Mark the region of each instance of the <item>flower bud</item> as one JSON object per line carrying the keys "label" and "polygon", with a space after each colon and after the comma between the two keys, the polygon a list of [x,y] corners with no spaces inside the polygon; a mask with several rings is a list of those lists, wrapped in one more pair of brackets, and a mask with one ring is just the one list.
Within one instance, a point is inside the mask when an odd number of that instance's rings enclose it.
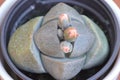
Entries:
{"label": "flower bud", "polygon": [[61,14],[58,19],[58,26],[63,30],[68,27],[70,26],[70,19],[68,15],[66,14]]}
{"label": "flower bud", "polygon": [[58,29],[58,33],[57,34],[60,40],[64,39],[63,38],[63,31],[60,29]]}
{"label": "flower bud", "polygon": [[60,47],[63,52],[66,53],[70,53],[72,51],[72,47],[73,48],[71,43],[66,41],[64,41],[60,43]]}
{"label": "flower bud", "polygon": [[71,42],[75,41],[75,40],[79,35],[76,29],[77,28],[71,27],[70,27],[64,30],[64,39],[67,41]]}

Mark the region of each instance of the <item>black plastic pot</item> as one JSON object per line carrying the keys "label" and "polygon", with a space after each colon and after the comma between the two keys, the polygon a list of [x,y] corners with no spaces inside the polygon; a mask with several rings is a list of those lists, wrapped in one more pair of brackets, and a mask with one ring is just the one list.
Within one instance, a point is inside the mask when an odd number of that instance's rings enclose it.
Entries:
{"label": "black plastic pot", "polygon": [[78,75],[73,78],[72,80],[86,80],[86,79],[90,80],[103,79],[109,71],[116,58],[117,54],[119,50],[119,44],[120,38],[119,33],[120,35],[120,31],[119,29],[120,25],[119,25],[115,15],[112,10],[107,3],[103,0],[65,0],[18,0],[12,7],[9,11],[9,12],[6,16],[6,17],[2,26],[1,33],[1,49],[3,56],[5,60],[9,66],[13,71],[16,75],[18,75],[21,79],[26,80],[32,80],[30,79],[39,80],[55,80],[48,74],[36,74],[23,71],[16,67],[11,60],[8,53],[7,48],[10,37],[13,32],[14,31],[15,31],[18,26],[24,23],[30,19],[36,16],[45,15],[51,7],[58,3],[59,2],[63,2],[68,4],[75,8],[82,14],[86,15],[96,22],[104,32],[108,39],[110,48],[109,55],[106,61],[100,66],[95,67],[90,69],[81,71]]}

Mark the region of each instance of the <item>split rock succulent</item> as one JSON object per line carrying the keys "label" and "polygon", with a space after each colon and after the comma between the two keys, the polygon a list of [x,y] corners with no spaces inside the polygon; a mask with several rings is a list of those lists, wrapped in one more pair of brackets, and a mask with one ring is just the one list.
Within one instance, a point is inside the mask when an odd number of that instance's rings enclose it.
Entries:
{"label": "split rock succulent", "polygon": [[37,17],[33,19],[32,19],[23,25],[20,26],[14,33],[11,38],[9,42],[8,48],[8,52],[9,52],[11,58],[19,68],[27,71],[38,73],[41,73],[39,72],[43,73],[45,72],[44,68],[42,64],[40,56],[41,56],[34,43],[33,36],[36,30],[39,28],[42,21],[43,17]]}
{"label": "split rock succulent", "polygon": [[[79,73],[82,69],[86,69],[102,64],[105,60],[108,54],[109,48],[107,39],[104,33],[99,27],[97,24],[96,24],[90,19],[87,16],[79,14],[74,8],[63,3],[58,3],[58,4],[51,8],[45,16],[44,15],[43,21],[40,21],[41,18],[35,18],[29,21],[19,28],[16,31],[12,36],[9,42],[8,50],[11,57],[11,58],[18,67],[24,70],[31,72],[37,73],[41,73],[45,72],[50,74],[51,75],[56,79],[61,80],[67,80],[72,78]],[[35,26],[41,26],[36,32],[35,28]],[[70,54],[68,55],[66,57],[66,54]]]}

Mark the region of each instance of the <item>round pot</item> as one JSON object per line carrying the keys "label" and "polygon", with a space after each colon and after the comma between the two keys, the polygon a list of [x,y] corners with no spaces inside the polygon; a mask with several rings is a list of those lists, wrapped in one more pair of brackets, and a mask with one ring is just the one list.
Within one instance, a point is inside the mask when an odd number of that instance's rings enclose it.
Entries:
{"label": "round pot", "polygon": [[[107,80],[119,80],[120,78],[120,50],[119,48],[119,53],[115,62],[112,68],[108,74],[107,73],[107,77],[106,75],[104,79]],[[120,21],[120,13],[119,15],[120,11],[120,8],[116,5],[117,4],[111,1],[106,2],[110,5],[113,5],[111,7],[114,12],[114,13],[117,17],[117,20]],[[120,24],[120,23],[119,22],[119,24]]]}
{"label": "round pot", "polygon": [[90,0],[23,0],[18,0],[15,4],[10,10],[6,16],[6,17],[3,24],[2,23],[1,36],[1,49],[3,56],[5,60],[9,66],[13,71],[16,75],[18,75],[21,79],[26,80],[33,80],[31,79],[38,80],[49,80],[47,79],[55,80],[48,74],[37,74],[31,73],[21,70],[15,66],[10,57],[9,56],[7,48],[9,40],[12,34],[16,29],[18,26],[24,23],[30,19],[36,16],[38,16],[45,15],[51,7],[60,2],[63,2],[73,7],[79,12],[82,14],[86,15],[93,20],[94,20],[95,24],[96,22],[104,32],[108,40],[110,49],[109,54],[105,62],[101,65],[90,69],[84,70],[83,70],[76,76],[71,80],[84,80],[88,79],[89,80],[102,79],[106,76],[115,60],[117,56],[119,49],[119,44],[120,38],[119,34],[120,32],[119,28],[120,26],[118,22],[114,13],[107,3],[103,0],[97,1],[99,0],[88,1]]}

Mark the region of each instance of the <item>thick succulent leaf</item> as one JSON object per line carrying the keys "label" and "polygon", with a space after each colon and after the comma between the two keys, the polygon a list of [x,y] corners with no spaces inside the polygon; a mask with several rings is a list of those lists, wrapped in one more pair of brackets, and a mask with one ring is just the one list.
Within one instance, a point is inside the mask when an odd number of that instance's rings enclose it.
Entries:
{"label": "thick succulent leaf", "polygon": [[82,20],[82,19],[79,13],[73,8],[64,3],[58,3],[58,4],[51,8],[49,12],[48,10],[48,12],[45,16],[43,22],[44,25],[45,23],[55,19],[58,19],[59,15],[64,14],[62,13],[67,14],[70,16],[70,17],[79,21],[82,23],[84,23]]}
{"label": "thick succulent leaf", "polygon": [[10,39],[10,41],[8,47],[8,51],[11,58],[15,63],[18,67],[22,69],[30,72],[41,73],[45,72],[45,71],[42,65],[40,54],[35,45],[33,40],[33,36],[34,32],[39,28],[37,27],[40,27],[43,17],[37,17],[35,18],[34,18],[29,21],[18,28],[15,32]]}
{"label": "thick succulent leaf", "polygon": [[108,54],[109,48],[108,42],[104,33],[99,27],[97,24],[96,24],[91,20],[87,17],[83,15],[84,16],[82,16],[86,24],[87,25],[92,29],[95,35],[96,39],[96,41],[94,43],[93,47],[88,51],[85,65],[84,64],[84,69],[90,68],[96,66],[97,65],[101,65],[99,64],[103,63],[106,58]]}
{"label": "thick succulent leaf", "polygon": [[55,79],[60,80],[68,80],[72,78],[80,72],[83,67],[86,57],[84,56],[76,58],[71,58],[73,59],[67,58],[60,59],[58,58],[54,58],[43,55],[42,56],[42,60],[45,68],[47,72],[55,78]]}
{"label": "thick succulent leaf", "polygon": [[95,36],[88,26],[86,26],[76,21],[72,21],[73,28],[74,26],[76,28],[79,35],[75,42],[74,41],[74,46],[73,51],[70,56],[71,57],[77,57],[82,55],[86,55],[86,51],[87,53],[88,51],[92,46],[95,39]]}
{"label": "thick succulent leaf", "polygon": [[40,51],[49,56],[56,57],[64,58],[65,56],[63,52],[60,48],[60,44],[57,34],[58,30],[57,32],[57,20],[54,20],[42,26],[35,34],[35,42],[38,47],[40,50]]}

